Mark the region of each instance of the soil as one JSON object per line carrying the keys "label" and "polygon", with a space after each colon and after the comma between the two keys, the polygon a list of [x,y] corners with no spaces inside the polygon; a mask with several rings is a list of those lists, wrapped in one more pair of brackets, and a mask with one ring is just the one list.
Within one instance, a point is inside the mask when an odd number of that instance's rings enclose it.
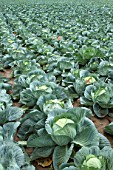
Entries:
{"label": "soil", "polygon": [[[105,126],[106,126],[111,122],[113,121],[113,118],[112,118],[108,116],[105,116],[107,117],[101,119],[96,117],[95,114],[91,119],[100,133],[101,133],[105,136],[107,137],[110,142],[112,146],[113,149],[113,136],[106,134],[104,131]],[[50,158],[42,158],[44,159],[39,159],[33,162],[33,164],[36,168],[36,170],[53,170],[52,166],[51,168],[52,159]],[[13,86],[14,86],[14,78],[12,78],[12,73],[11,69],[4,69],[4,71],[0,71],[0,73],[3,77],[8,78],[10,79],[9,83]],[[80,101],[78,98],[74,103],[73,106],[75,107],[79,107],[81,106]],[[29,156],[32,152],[32,148],[26,148],[26,152],[28,153]],[[13,104],[15,106],[21,107],[21,103],[20,105],[16,100]],[[19,141],[19,138],[17,137],[17,133],[14,138],[16,140],[14,141]]]}

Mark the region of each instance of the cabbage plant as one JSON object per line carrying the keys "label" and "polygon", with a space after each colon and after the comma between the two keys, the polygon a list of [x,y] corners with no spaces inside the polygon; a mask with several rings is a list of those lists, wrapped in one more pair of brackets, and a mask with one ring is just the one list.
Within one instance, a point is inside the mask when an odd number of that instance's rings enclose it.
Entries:
{"label": "cabbage plant", "polygon": [[30,167],[32,169],[30,170],[35,170],[35,168],[34,167],[30,165],[30,161],[26,153],[25,155],[23,151],[20,147],[16,142],[15,144],[14,137],[15,136],[18,126],[19,128],[20,122],[9,122],[7,123],[2,126],[4,127],[0,126],[0,170],[21,170],[29,170]]}
{"label": "cabbage plant", "polygon": [[[47,131],[50,135],[52,139],[57,145],[62,146],[72,142],[81,146],[85,146],[98,145],[98,140],[99,138],[98,133],[93,123],[87,118],[84,116],[91,116],[91,111],[89,110],[91,109],[75,107],[77,108],[67,109],[61,109],[48,113],[48,117],[46,121],[45,127]],[[86,135],[83,135],[84,134]]]}
{"label": "cabbage plant", "polygon": [[93,146],[89,148],[85,147],[83,147],[75,154],[74,161],[75,165],[77,168],[77,170],[113,170],[112,158],[113,156],[113,151],[111,147],[105,146],[101,151],[97,146]]}
{"label": "cabbage plant", "polygon": [[32,166],[28,163],[30,162],[27,162],[24,154],[22,150],[18,145],[13,142],[5,142],[7,143],[3,143],[0,148],[0,170],[13,170],[11,169],[16,170],[35,170],[34,166]]}
{"label": "cabbage plant", "polygon": [[68,163],[62,163],[59,168],[61,170],[113,170],[112,158],[113,156],[113,149],[111,147],[107,146],[106,146],[102,149],[101,149],[97,146],[94,146],[90,147],[83,147],[78,151],[75,153],[74,160],[74,162]]}
{"label": "cabbage plant", "polygon": [[113,108],[113,87],[112,83],[110,83],[108,84],[102,81],[97,81],[99,82],[96,82],[92,85],[90,85],[86,87],[84,92],[84,96],[80,97],[80,101],[82,105],[89,106],[93,106],[94,113],[99,117],[101,118],[106,116],[109,112],[109,108]]}
{"label": "cabbage plant", "polygon": [[69,108],[73,108],[73,107],[72,103],[70,99],[62,100],[62,98],[57,98],[57,95],[49,94],[45,95],[40,96],[37,102],[37,105],[41,111],[42,110],[45,114],[47,114],[53,110],[61,109],[64,108],[62,109],[66,108],[64,109]]}
{"label": "cabbage plant", "polygon": [[24,104],[30,107],[33,106],[35,106],[40,96],[50,94],[52,94],[56,96],[56,98],[64,100],[64,99],[68,98],[66,93],[65,92],[64,88],[60,86],[53,82],[51,82],[45,81],[45,82],[36,80],[34,81],[29,84],[29,88],[24,89],[21,93],[20,91],[20,103]]}
{"label": "cabbage plant", "polygon": [[98,80],[99,79],[97,74],[91,73],[86,69],[87,70],[80,69],[78,70],[73,70],[73,73],[75,77],[75,82],[73,84],[75,90],[79,96],[83,95],[85,89],[88,85],[92,84]]}

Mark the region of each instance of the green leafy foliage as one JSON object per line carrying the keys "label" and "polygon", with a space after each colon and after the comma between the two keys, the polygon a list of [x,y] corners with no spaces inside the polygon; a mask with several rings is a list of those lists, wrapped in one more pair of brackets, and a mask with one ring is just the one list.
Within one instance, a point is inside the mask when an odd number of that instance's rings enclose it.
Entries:
{"label": "green leafy foliage", "polygon": [[[75,166],[76,166],[78,170],[80,169],[87,170],[100,170],[109,169],[109,170],[113,168],[112,165],[112,161],[111,156],[113,153],[112,154],[112,149],[109,147],[105,147],[101,150],[97,147],[92,147],[90,148],[84,147],[82,148],[76,153],[74,158]],[[110,152],[111,150],[111,154]]]}
{"label": "green leafy foliage", "polygon": [[67,163],[69,159],[71,154],[72,154],[72,151],[74,146],[72,143],[70,147],[66,146],[57,146],[54,151],[53,155],[53,159],[54,163],[53,165],[56,170],[59,169],[59,165],[63,163]]}
{"label": "green leafy foliage", "polygon": [[[17,170],[34,170],[34,167],[29,164],[30,160],[35,160],[39,158],[43,158],[53,156],[53,165],[55,170],[106,170],[112,170],[112,151],[110,143],[107,138],[99,133],[91,120],[89,119],[92,115],[92,111],[100,118],[107,116],[113,117],[112,111],[113,105],[113,37],[112,4],[110,0],[106,1],[90,0],[85,1],[73,0],[67,2],[67,0],[59,2],[55,0],[42,1],[38,0],[27,1],[21,0],[12,2],[4,0],[0,2],[0,69],[2,74],[5,68],[12,68],[12,76],[15,77],[14,85],[9,84],[10,79],[0,76],[0,138],[1,150],[0,169]],[[26,155],[13,139],[17,133],[18,144],[22,145],[23,143],[27,145],[26,147],[34,147],[29,159]],[[112,123],[105,128],[105,132],[112,134]],[[13,101],[19,101],[22,108],[13,106]],[[73,108],[73,102],[78,101],[74,104],[80,107]],[[80,97],[80,103],[78,102]]]}
{"label": "green leafy foliage", "polygon": [[3,104],[1,105],[0,118],[0,124],[3,124],[8,121],[11,122],[9,121],[14,121],[19,119],[20,117],[21,119],[22,114],[23,116],[24,110],[22,108],[14,107],[15,106],[10,107],[12,106],[8,107],[5,108]]}
{"label": "green leafy foliage", "polygon": [[94,85],[91,85],[87,86],[84,92],[84,97],[82,97],[80,98],[81,104],[86,105],[93,105],[93,109],[95,113],[98,117],[104,117],[109,113],[108,110],[108,109],[113,107],[112,104],[112,89],[113,87],[111,83],[109,84],[102,82],[99,81],[99,82],[94,83]]}
{"label": "green leafy foliage", "polygon": [[32,133],[36,133],[35,132],[38,134],[43,133],[44,128],[45,124],[45,121],[47,116],[45,115],[46,114],[36,109],[32,109],[34,110],[29,111],[22,120],[21,123],[21,127],[19,128],[18,135],[19,136],[21,140],[24,140],[29,137],[27,136]]}
{"label": "green leafy foliage", "polygon": [[[19,148],[16,144],[12,143],[8,143],[10,144],[3,144],[0,148],[0,162],[1,164],[4,168],[5,169],[9,168],[10,169],[12,168],[17,169],[15,168],[19,169],[20,169],[20,168],[24,163],[24,155],[20,147]],[[7,149],[7,153],[6,151]]]}
{"label": "green leafy foliage", "polygon": [[12,141],[10,142],[14,141],[14,137],[16,133],[17,129],[20,124],[20,122],[7,122],[9,123],[5,123],[2,128],[2,126],[0,126],[0,143],[3,143],[4,141],[8,142],[6,141]]}
{"label": "green leafy foliage", "polygon": [[[83,146],[92,145],[91,138],[95,139],[93,145],[98,145],[99,140],[97,131],[96,130],[92,123],[89,119],[85,119],[85,116],[90,113],[88,112],[91,110],[85,110],[85,108],[81,108],[77,107],[76,108],[65,110],[58,110],[50,113],[48,116],[45,127],[49,135],[50,133],[51,137],[56,144],[60,146],[62,146],[66,145],[71,142],[72,142],[81,146]],[[93,137],[90,136],[92,135]],[[89,127],[90,125],[90,129]],[[89,134],[90,133],[92,134]],[[84,134],[86,135],[83,135]]]}
{"label": "green leafy foliage", "polygon": [[105,127],[104,131],[109,134],[113,135],[113,122],[110,123],[110,124]]}

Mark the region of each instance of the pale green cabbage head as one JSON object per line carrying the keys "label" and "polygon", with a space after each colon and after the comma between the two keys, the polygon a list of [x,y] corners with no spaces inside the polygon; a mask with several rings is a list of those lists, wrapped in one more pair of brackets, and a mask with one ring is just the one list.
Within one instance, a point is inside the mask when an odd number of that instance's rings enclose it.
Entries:
{"label": "pale green cabbage head", "polygon": [[84,167],[84,170],[101,170],[102,166],[102,160],[103,160],[102,156],[98,157],[97,157],[93,155],[88,155],[86,158],[86,160],[84,160],[82,167]]}

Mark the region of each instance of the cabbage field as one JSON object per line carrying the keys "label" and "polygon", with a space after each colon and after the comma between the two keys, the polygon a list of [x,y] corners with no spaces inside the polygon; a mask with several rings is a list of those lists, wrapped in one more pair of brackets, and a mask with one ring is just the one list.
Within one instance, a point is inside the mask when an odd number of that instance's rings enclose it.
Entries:
{"label": "cabbage field", "polygon": [[110,0],[86,0],[72,0],[68,1],[48,0],[34,0],[30,1],[20,0],[3,0],[0,4],[0,170],[113,170],[113,2]]}

